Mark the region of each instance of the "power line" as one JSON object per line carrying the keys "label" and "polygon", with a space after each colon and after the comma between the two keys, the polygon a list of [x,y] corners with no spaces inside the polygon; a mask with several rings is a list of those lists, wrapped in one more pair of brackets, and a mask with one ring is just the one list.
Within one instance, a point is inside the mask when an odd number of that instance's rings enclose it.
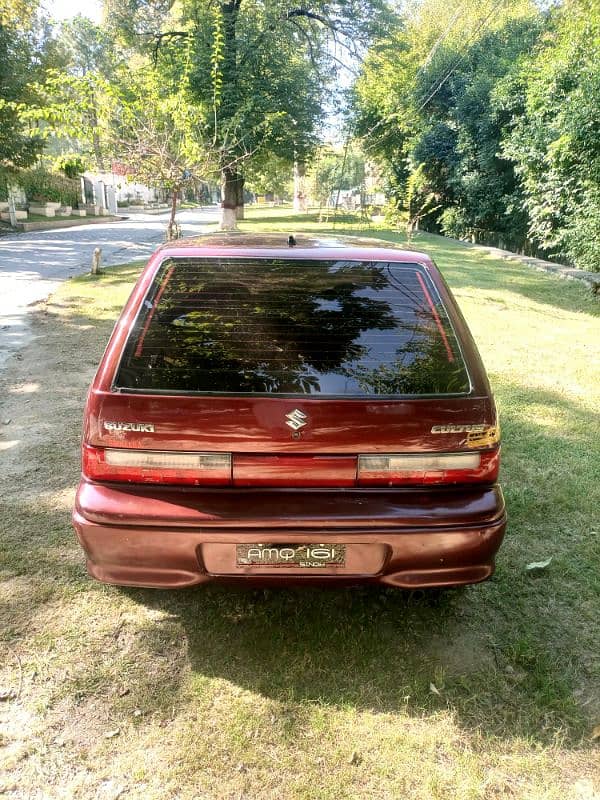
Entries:
{"label": "power line", "polygon": [[417,75],[424,71],[433,58],[439,47],[447,37],[464,10],[466,3],[459,6],[446,28],[439,37],[430,50],[425,59],[417,71]]}
{"label": "power line", "polygon": [[[478,25],[465,44],[462,53],[444,77],[435,87],[422,103],[417,110],[417,114],[424,108],[443,86],[451,76],[455,70],[464,59],[467,52],[467,48],[500,7],[507,1],[505,0],[500,0],[493,7],[487,16]],[[417,71],[416,75],[418,76],[432,59],[439,46],[445,39],[456,22],[461,15],[466,3],[463,3],[455,13],[447,27],[438,39],[428,54],[424,62]],[[370,136],[378,127],[389,123],[394,119],[402,115],[397,111],[391,113],[380,119],[361,137],[363,140]],[[367,144],[366,149],[370,149]]]}
{"label": "power line", "polygon": [[488,22],[496,12],[507,0],[499,0],[492,8],[488,15],[483,19],[469,38],[463,47],[463,51],[459,57],[452,66],[448,72],[421,104],[417,110],[417,114],[422,110],[439,91],[451,76],[458,66],[464,60],[468,47],[482,29],[486,26]]}
{"label": "power line", "polygon": [[[416,77],[424,70],[430,62],[441,44],[447,37],[457,21],[460,17],[466,5],[466,0],[457,9],[446,27],[429,51],[425,59],[416,72]],[[382,124],[387,124],[400,115],[397,111],[392,113],[381,119],[374,125],[363,135],[363,139],[367,137]]]}

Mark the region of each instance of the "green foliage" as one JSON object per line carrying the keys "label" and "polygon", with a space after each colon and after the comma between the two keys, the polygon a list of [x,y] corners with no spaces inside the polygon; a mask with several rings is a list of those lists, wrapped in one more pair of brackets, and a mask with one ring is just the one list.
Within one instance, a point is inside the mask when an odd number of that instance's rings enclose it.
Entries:
{"label": "green foliage", "polygon": [[44,49],[44,41],[39,41],[37,28],[20,28],[13,20],[5,19],[0,25],[0,163],[9,164],[16,166],[27,166],[34,162],[43,147],[43,138],[30,130],[25,113],[28,107],[36,104],[39,100],[34,88],[35,80],[43,74],[45,58]]}
{"label": "green foliage", "polygon": [[44,100],[40,87],[49,69],[61,69],[65,62],[63,50],[56,38],[54,28],[37,0],[0,0],[0,163],[6,166],[25,167],[34,163],[44,148],[44,137],[32,122],[32,112],[43,104]]}
{"label": "green foliage", "polygon": [[309,177],[312,185],[312,194],[318,201],[320,205],[324,205],[338,190],[361,189],[365,178],[365,164],[364,157],[355,145],[345,148],[335,149],[325,146],[318,150],[312,164]]}
{"label": "green foliage", "polygon": [[357,131],[363,136],[365,150],[385,165],[389,187],[398,205],[407,208],[413,204],[411,176],[419,169],[420,196],[436,198],[424,218],[426,226],[457,237],[494,242],[513,249],[539,250],[587,269],[600,269],[600,257],[600,7],[595,0],[567,0],[544,15],[530,0],[514,0],[498,9],[487,1],[463,0],[425,0],[405,10],[395,34],[370,51],[354,91]]}
{"label": "green foliage", "polygon": [[463,239],[467,237],[469,233],[469,226],[467,216],[465,210],[456,206],[451,206],[444,209],[440,216],[440,226],[443,233],[448,236],[458,239]]}
{"label": "green foliage", "polygon": [[8,196],[8,186],[17,185],[24,191],[28,201],[41,201],[58,202],[74,207],[78,205],[80,182],[59,174],[49,172],[41,168],[31,169],[0,168],[0,199],[6,200]]}
{"label": "green foliage", "polygon": [[138,181],[177,192],[187,183],[199,180],[216,168],[205,142],[203,119],[198,109],[191,101],[186,81],[181,79],[176,89],[167,82],[159,70],[144,62],[139,69],[128,69],[126,80],[114,81],[104,87],[106,101],[102,108],[102,116],[95,131],[102,153],[125,164]]}
{"label": "green foliage", "polygon": [[417,227],[422,219],[436,212],[439,207],[438,198],[435,192],[431,191],[426,177],[424,164],[420,163],[410,174],[406,185],[406,210],[408,214],[408,229],[410,233],[414,227]]}
{"label": "green foliage", "polygon": [[9,187],[13,185],[17,181],[15,181],[17,170],[13,168],[7,167],[0,164],[0,201],[7,201],[8,199]]}
{"label": "green foliage", "polygon": [[293,194],[293,166],[285,159],[272,156],[265,158],[255,158],[248,161],[245,170],[245,187],[250,191],[259,195],[274,194],[281,198],[290,198]]}
{"label": "green foliage", "polygon": [[557,256],[588,270],[600,270],[600,7],[589,0],[568,0],[551,17],[545,35],[532,55],[522,63],[510,80],[498,87],[494,101],[501,108],[510,107],[511,95],[520,96],[521,104],[508,125],[503,150],[505,156],[513,160],[524,188],[524,205],[528,215],[530,235]]}
{"label": "green foliage", "polygon": [[43,107],[30,110],[29,116],[32,125],[36,124],[38,135],[48,138],[52,136],[61,141],[65,142],[70,152],[77,148],[82,159],[94,163],[97,169],[103,170],[109,149],[102,146],[111,140],[106,135],[109,119],[114,110],[114,106],[111,95],[111,83],[96,72],[87,72],[83,74],[68,73],[58,70],[49,70],[43,88],[45,94]]}
{"label": "green foliage", "polygon": [[69,73],[54,71],[49,74],[45,83],[46,103],[39,119],[40,133],[52,132],[55,137],[76,146],[56,161],[58,167],[77,174],[90,161],[100,170],[108,169],[111,161],[123,162],[138,180],[148,185],[178,191],[186,181],[202,177],[208,169],[202,117],[189,92],[188,75],[190,46],[186,45],[182,50],[178,73],[166,72],[139,55],[134,55],[126,62],[104,52],[107,32],[79,17],[63,29],[64,40],[70,47],[71,59]]}
{"label": "green foliage", "polygon": [[130,70],[134,66],[123,48],[117,46],[112,35],[108,29],[95,24],[85,17],[78,15],[62,24],[57,42],[64,56],[65,64],[59,69],[49,70],[39,90],[44,98],[43,106],[37,113],[34,109],[30,114],[31,123],[37,123],[39,135],[46,137],[54,136],[53,149],[58,148],[60,155],[56,162],[59,169],[65,158],[72,160],[73,153],[87,165],[93,165],[98,171],[107,171],[114,156],[104,141],[107,125],[114,108],[111,96],[111,87],[126,84]]}
{"label": "green foliage", "polygon": [[[203,113],[209,140],[213,141],[226,163],[236,160],[240,163],[265,157],[285,158],[291,164],[295,154],[302,159],[308,157],[316,142],[316,130],[321,117],[321,86],[314,78],[314,71],[298,42],[279,18],[282,8],[261,8],[250,2],[234,7],[228,3],[214,7],[199,2],[193,4],[195,16],[192,23],[190,86],[193,100]],[[163,47],[160,53],[162,69],[169,69],[169,62],[179,62],[180,43],[169,48]]]}
{"label": "green foliage", "polygon": [[445,216],[445,225],[460,218],[460,229],[465,233],[481,229],[518,237],[525,234],[524,220],[513,198],[519,191],[511,165],[498,156],[504,119],[490,103],[490,95],[499,77],[511,70],[516,59],[530,47],[538,31],[540,17],[528,1],[515,2],[495,16],[490,16],[494,6],[489,3],[425,0],[415,13],[407,13],[391,47],[380,46],[368,59],[357,89],[357,127],[365,138],[365,147],[381,160],[392,164],[390,187],[406,208],[409,204],[409,176],[418,168],[421,198],[429,198],[429,210],[422,214],[429,226],[439,227],[444,209],[461,209]]}
{"label": "green foliage", "polygon": [[58,147],[81,153],[83,163],[91,161],[103,172],[114,158],[125,161],[141,180],[169,188],[179,184],[182,172],[195,171],[201,162],[207,179],[213,171],[220,171],[230,208],[240,205],[245,174],[256,179],[269,161],[290,166],[294,161],[307,162],[317,145],[328,88],[332,90],[337,54],[331,46],[332,36],[355,56],[387,17],[386,0],[315,0],[308,8],[291,6],[284,0],[260,3],[255,0],[235,0],[216,4],[203,0],[126,0],[120,3],[106,0],[104,25],[98,27],[80,15],[61,27],[60,45],[68,63],[67,69],[52,71],[38,87],[44,96],[43,107],[28,110],[28,123],[40,140],[52,135]]}
{"label": "green foliage", "polygon": [[94,23],[86,17],[78,14],[70,20],[63,23],[60,32],[60,43],[64,50],[67,59],[67,70],[69,74],[84,75],[91,73],[97,73],[109,80],[113,71],[123,60],[123,54],[118,54],[114,39],[106,29]]}
{"label": "green foliage", "polygon": [[211,54],[211,79],[213,94],[213,109],[216,111],[220,104],[222,91],[223,77],[221,66],[223,61],[225,40],[224,37],[224,23],[222,10],[218,5],[211,9],[212,14],[213,30]]}
{"label": "green foliage", "polygon": [[75,207],[77,207],[80,187],[78,180],[73,180],[65,176],[51,173],[42,169],[20,170],[17,179],[19,185],[24,189],[28,201],[37,200],[58,202]]}
{"label": "green foliage", "polygon": [[567,255],[576,265],[586,270],[600,272],[600,190],[597,186],[585,190],[578,204],[573,203],[574,208],[569,218],[565,233],[565,247]]}
{"label": "green foliage", "polygon": [[219,161],[224,189],[224,202],[228,208],[239,207],[242,186],[247,173],[256,177],[267,160],[276,159],[291,165],[294,161],[307,162],[317,146],[328,92],[333,91],[337,56],[331,45],[332,34],[349,51],[356,53],[386,17],[385,0],[315,0],[308,6],[288,4],[285,0],[259,3],[254,0],[233,0],[214,5],[204,0],[188,0],[172,7],[170,19],[155,30],[153,53],[164,71],[174,76],[182,72],[181,45],[184,40],[191,44],[191,65],[189,76],[192,101],[201,112],[206,137]]}
{"label": "green foliage", "polygon": [[76,155],[66,155],[58,158],[55,166],[69,178],[74,179],[86,171],[86,166],[82,158]]}

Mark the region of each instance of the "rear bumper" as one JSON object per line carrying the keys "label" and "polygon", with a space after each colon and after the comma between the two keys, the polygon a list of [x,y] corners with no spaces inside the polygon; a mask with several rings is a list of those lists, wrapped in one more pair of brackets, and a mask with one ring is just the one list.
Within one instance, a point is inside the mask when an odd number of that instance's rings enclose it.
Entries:
{"label": "rear bumper", "polygon": [[[72,521],[86,555],[89,574],[101,581],[114,584],[174,589],[213,580],[270,583],[382,583],[407,588],[460,585],[483,581],[494,571],[494,560],[507,525],[501,488],[493,487],[430,491],[422,490],[212,490],[158,489],[102,485],[81,482]],[[323,568],[236,566],[236,543],[346,544],[346,565]]]}

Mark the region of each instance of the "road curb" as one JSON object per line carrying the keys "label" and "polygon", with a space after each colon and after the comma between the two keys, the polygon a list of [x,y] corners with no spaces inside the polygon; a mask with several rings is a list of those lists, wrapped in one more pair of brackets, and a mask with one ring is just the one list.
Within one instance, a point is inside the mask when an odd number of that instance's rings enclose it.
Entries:
{"label": "road curb", "polygon": [[112,223],[127,220],[126,216],[104,216],[100,217],[83,217],[73,220],[64,219],[66,220],[23,222],[17,223],[16,229],[11,229],[12,233],[55,230],[91,224]]}

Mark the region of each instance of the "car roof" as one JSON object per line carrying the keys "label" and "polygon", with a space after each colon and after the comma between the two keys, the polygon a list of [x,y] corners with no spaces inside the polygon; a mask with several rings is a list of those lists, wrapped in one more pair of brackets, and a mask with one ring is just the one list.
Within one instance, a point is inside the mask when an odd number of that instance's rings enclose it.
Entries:
{"label": "car roof", "polygon": [[395,243],[374,238],[337,235],[327,236],[313,236],[305,234],[293,234],[295,245],[290,246],[288,242],[290,234],[284,232],[254,234],[243,232],[216,232],[177,240],[166,243],[160,249],[162,257],[200,257],[210,255],[246,256],[315,259],[320,255],[330,258],[339,258],[395,261],[400,262],[419,263],[432,266],[433,262],[425,253],[415,250],[403,248]]}

